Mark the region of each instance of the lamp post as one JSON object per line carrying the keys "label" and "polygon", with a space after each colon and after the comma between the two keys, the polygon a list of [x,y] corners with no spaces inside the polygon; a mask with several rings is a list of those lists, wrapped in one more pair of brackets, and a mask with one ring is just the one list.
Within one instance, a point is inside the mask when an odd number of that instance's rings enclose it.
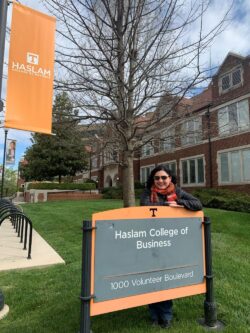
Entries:
{"label": "lamp post", "polygon": [[[92,146],[90,146],[89,155],[89,177],[91,183],[92,178],[91,180],[92,166]],[[91,192],[91,187],[90,189],[90,194]]]}
{"label": "lamp post", "polygon": [[7,137],[8,131],[9,130],[5,129],[4,145],[3,156],[2,172],[1,187],[1,200],[3,197],[4,181],[5,172],[5,168],[6,152],[6,147]]}
{"label": "lamp post", "polygon": [[3,69],[4,59],[5,39],[6,30],[7,14],[8,1],[6,0],[2,0],[0,3],[0,111],[3,111],[3,103],[1,98],[2,86]]}
{"label": "lamp post", "polygon": [[[92,172],[92,146],[90,145],[86,145],[85,148],[86,153],[87,151],[89,161],[88,164],[89,164],[88,167],[88,178],[91,183],[92,174],[91,176]],[[91,192],[91,187],[90,189],[90,194]]]}
{"label": "lamp post", "polygon": [[[4,57],[5,41],[6,27],[7,19],[7,15],[8,1],[6,0],[2,0],[0,3],[0,112],[3,111],[3,104],[1,95],[2,93],[2,83],[3,71]],[[0,290],[0,311],[3,310],[5,304],[4,303],[4,296],[1,289]],[[4,169],[4,165],[3,163],[2,177],[2,181],[3,183]],[[5,162],[5,151],[4,153],[4,164]],[[2,190],[1,192],[1,198],[2,196]],[[7,138],[7,133],[6,136]],[[5,144],[6,146],[6,141]]]}

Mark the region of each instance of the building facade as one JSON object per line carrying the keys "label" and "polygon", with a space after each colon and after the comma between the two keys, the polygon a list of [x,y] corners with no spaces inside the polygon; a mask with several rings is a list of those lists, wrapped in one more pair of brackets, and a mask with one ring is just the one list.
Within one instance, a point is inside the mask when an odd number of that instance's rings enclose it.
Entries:
{"label": "building facade", "polygon": [[[207,187],[216,188],[225,188],[238,191],[244,191],[250,193],[250,121],[249,109],[250,99],[250,56],[244,57],[233,53],[229,53],[213,78],[207,89],[200,94],[189,99],[183,99],[175,110],[169,113],[166,119],[153,128],[151,134],[153,139],[148,141],[134,160],[134,180],[145,183],[149,174],[154,167],[160,164],[164,164],[176,175],[178,184],[183,188],[190,189]],[[90,168],[88,177],[98,182],[98,188],[122,185],[122,170],[119,166],[119,156],[115,150],[105,148],[101,149],[99,144],[99,149],[95,146],[91,157]],[[164,102],[156,112],[167,112],[164,108]]]}

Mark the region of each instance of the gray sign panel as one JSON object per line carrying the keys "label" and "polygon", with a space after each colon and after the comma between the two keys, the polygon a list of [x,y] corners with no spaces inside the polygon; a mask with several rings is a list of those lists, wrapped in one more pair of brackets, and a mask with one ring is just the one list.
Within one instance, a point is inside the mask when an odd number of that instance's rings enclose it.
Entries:
{"label": "gray sign panel", "polygon": [[203,263],[202,240],[202,222],[201,218],[155,218],[155,219],[101,220],[96,221],[95,269],[94,290],[95,298],[94,302],[97,302],[152,292],[190,285],[202,283],[204,278]]}

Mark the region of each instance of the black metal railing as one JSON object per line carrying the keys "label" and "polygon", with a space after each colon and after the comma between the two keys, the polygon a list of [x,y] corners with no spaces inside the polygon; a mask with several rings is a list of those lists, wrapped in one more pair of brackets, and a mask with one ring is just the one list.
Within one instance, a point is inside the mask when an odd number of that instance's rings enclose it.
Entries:
{"label": "black metal railing", "polygon": [[10,201],[6,199],[1,199],[0,202],[0,226],[7,219],[9,219],[17,235],[20,239],[20,243],[24,244],[23,250],[27,250],[27,245],[28,247],[28,254],[27,259],[31,259],[32,240],[33,228],[31,220],[24,214],[21,207],[15,205]]}

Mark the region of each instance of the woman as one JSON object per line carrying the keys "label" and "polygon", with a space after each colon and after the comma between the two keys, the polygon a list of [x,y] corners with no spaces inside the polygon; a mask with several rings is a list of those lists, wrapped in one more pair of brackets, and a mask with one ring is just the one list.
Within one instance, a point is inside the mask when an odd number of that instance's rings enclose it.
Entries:
{"label": "woman", "polygon": [[[167,169],[163,166],[159,165],[152,171],[147,181],[146,188],[141,197],[141,201],[140,202],[141,206],[167,205],[173,207],[183,206],[188,209],[194,211],[202,210],[202,206],[199,200],[175,186],[175,177],[171,175],[171,171]],[[163,328],[169,328],[171,325],[171,321],[173,316],[172,311],[172,307],[173,303],[172,300],[168,300],[152,304],[149,304],[149,309],[152,321],[153,326],[159,325]]]}

